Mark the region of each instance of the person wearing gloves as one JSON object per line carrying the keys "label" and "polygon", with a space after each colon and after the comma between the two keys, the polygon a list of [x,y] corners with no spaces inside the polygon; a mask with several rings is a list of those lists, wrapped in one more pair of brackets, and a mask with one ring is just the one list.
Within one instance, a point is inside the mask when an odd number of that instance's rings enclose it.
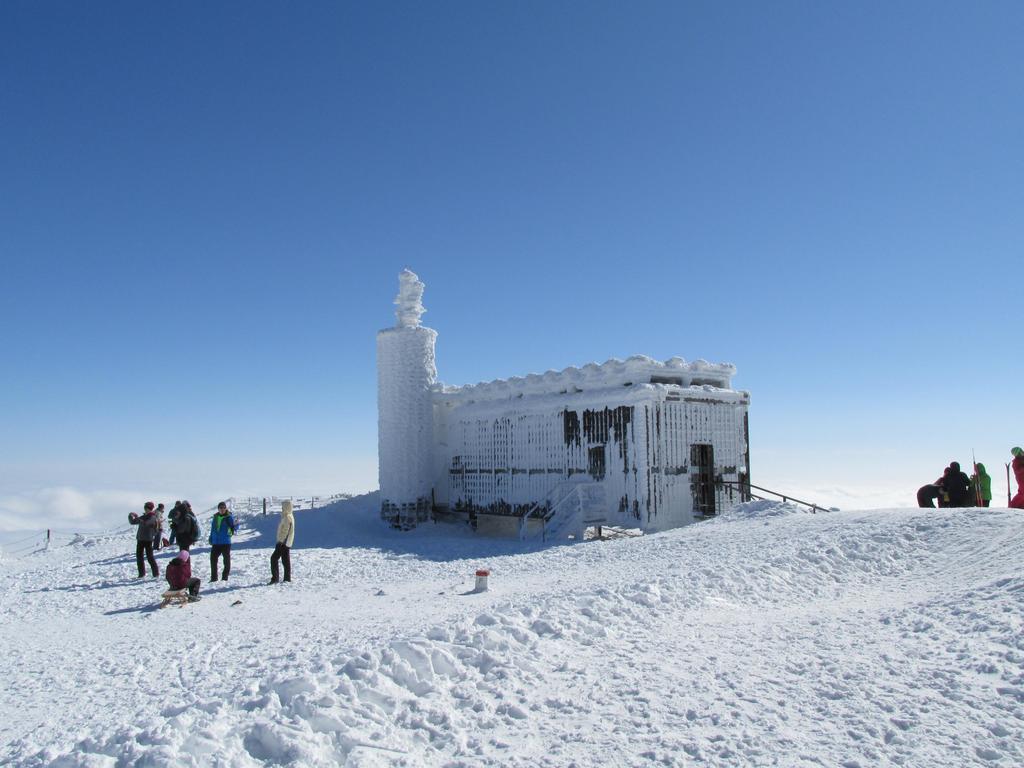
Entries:
{"label": "person wearing gloves", "polygon": [[153,552],[153,544],[158,525],[153,502],[146,502],[144,506],[144,512],[141,516],[131,512],[128,518],[130,524],[138,526],[137,534],[136,557],[138,573],[138,578],[145,577],[144,556],[148,561],[154,578],[158,577],[159,571]]}
{"label": "person wearing gloves", "polygon": [[194,602],[199,600],[200,579],[191,575],[190,555],[187,550],[182,550],[168,564],[165,575],[171,590],[189,589],[188,601]]}
{"label": "person wearing gloves", "polygon": [[230,571],[230,561],[231,539],[236,529],[236,524],[225,502],[220,502],[211,523],[209,542],[211,546],[210,560],[211,566],[211,582],[218,582],[218,558],[223,555],[224,564],[221,579],[227,581]]}
{"label": "person wearing gloves", "polygon": [[273,584],[279,581],[278,563],[283,561],[284,573],[283,582],[291,582],[290,552],[294,539],[295,528],[292,501],[284,500],[282,504],[281,519],[278,526],[275,549],[270,559],[272,577],[269,583]]}
{"label": "person wearing gloves", "polygon": [[1020,447],[1015,447],[1010,450],[1014,458],[1011,465],[1018,487],[1018,492],[1009,503],[1010,508],[1024,509],[1024,450]]}

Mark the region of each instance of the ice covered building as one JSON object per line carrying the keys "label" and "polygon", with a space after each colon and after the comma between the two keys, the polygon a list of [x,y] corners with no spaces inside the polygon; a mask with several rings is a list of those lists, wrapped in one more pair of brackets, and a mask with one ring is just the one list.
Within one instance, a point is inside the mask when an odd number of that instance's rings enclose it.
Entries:
{"label": "ice covered building", "polygon": [[378,332],[379,475],[382,519],[405,530],[427,520],[469,521],[479,532],[533,537],[581,536],[587,526],[614,525],[656,532],[715,515],[749,497],[748,393],[731,389],[734,366],[673,358],[661,363],[644,356],[460,387],[445,386],[437,381],[434,352],[437,332],[421,326],[423,283],[407,269],[400,276],[396,326]]}

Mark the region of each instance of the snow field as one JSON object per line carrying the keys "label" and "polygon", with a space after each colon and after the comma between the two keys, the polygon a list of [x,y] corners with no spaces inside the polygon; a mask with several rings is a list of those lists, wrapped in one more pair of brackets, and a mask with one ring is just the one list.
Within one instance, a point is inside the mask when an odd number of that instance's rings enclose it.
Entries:
{"label": "snow field", "polygon": [[[737,515],[657,535],[518,552],[518,544],[447,535],[436,525],[401,534],[376,524],[376,494],[296,515],[295,584],[263,586],[276,517],[249,519],[233,554],[232,580],[207,591],[206,552],[194,552],[194,572],[204,580],[204,601],[181,609],[152,610],[163,582],[135,581],[131,536],[85,542],[4,566],[7,577],[0,593],[0,652],[15,662],[5,678],[0,717],[0,763],[79,766],[162,765],[523,765],[1018,765],[1024,762],[1023,517],[1008,510],[891,510],[810,515],[776,503],[747,505]],[[481,564],[491,568],[491,592],[471,595],[473,571]]]}

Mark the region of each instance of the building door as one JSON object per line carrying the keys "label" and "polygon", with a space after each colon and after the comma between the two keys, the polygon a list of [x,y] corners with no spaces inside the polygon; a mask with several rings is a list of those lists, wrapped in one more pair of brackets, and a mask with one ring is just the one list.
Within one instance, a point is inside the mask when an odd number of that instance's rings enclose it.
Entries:
{"label": "building door", "polygon": [[603,480],[605,476],[606,470],[605,445],[590,447],[588,453],[589,465],[588,470],[590,475],[597,481]]}
{"label": "building door", "polygon": [[713,447],[711,444],[693,444],[691,448],[691,480],[693,495],[693,509],[695,514],[701,516],[711,516],[716,515]]}

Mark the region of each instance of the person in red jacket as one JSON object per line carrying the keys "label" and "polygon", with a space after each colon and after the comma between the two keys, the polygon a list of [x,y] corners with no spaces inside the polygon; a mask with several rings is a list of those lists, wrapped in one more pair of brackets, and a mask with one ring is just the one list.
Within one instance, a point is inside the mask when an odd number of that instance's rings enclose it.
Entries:
{"label": "person in red jacket", "polygon": [[189,593],[188,600],[192,602],[199,600],[200,579],[191,575],[190,556],[188,550],[183,550],[166,566],[166,578],[172,590],[188,589]]}
{"label": "person in red jacket", "polygon": [[1024,450],[1020,447],[1015,447],[1011,449],[1011,453],[1014,457],[1012,463],[1012,467],[1018,487],[1018,491],[1009,504],[1010,508],[1024,509]]}

